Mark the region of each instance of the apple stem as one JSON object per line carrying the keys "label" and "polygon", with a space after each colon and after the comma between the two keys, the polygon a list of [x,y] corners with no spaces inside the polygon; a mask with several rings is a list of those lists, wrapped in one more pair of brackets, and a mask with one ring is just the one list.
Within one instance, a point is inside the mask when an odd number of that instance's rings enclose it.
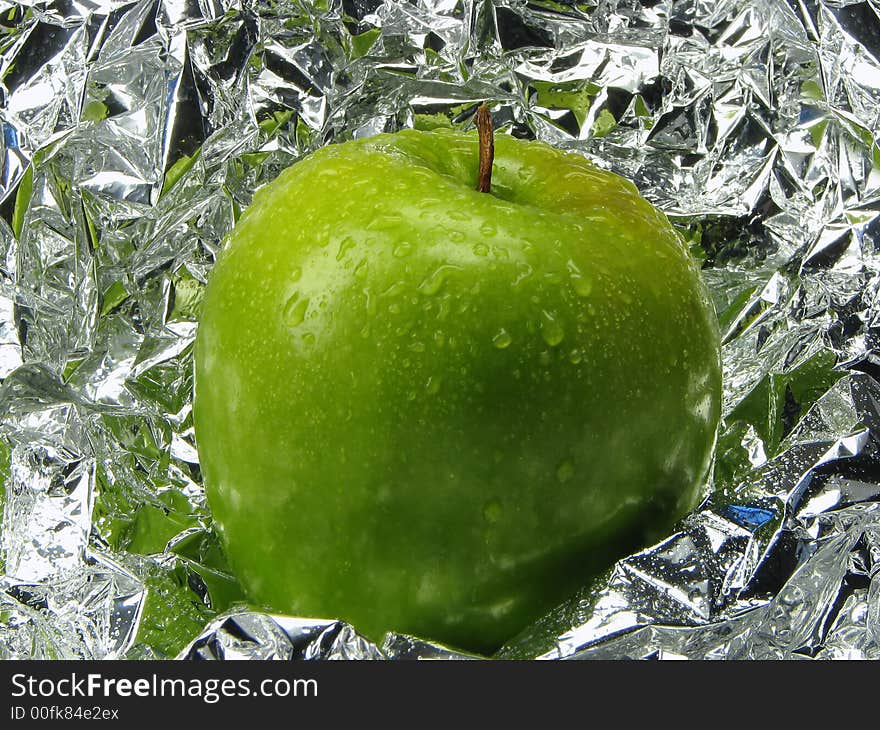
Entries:
{"label": "apple stem", "polygon": [[479,136],[479,165],[477,191],[490,193],[493,160],[494,156],[494,139],[492,118],[491,113],[487,105],[483,104],[476,110],[475,121]]}

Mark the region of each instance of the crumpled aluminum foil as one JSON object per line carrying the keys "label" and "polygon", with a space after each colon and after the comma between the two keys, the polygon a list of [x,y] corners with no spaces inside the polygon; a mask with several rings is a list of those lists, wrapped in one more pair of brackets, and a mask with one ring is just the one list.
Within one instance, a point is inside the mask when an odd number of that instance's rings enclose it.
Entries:
{"label": "crumpled aluminum foil", "polygon": [[202,290],[223,239],[257,188],[304,154],[324,144],[406,127],[469,126],[475,104],[489,101],[499,132],[545,140],[625,175],[669,215],[701,260],[723,328],[725,393],[715,468],[705,501],[665,541],[620,562],[577,596],[501,649],[505,658],[880,658],[880,366],[877,358],[880,207],[880,7],[875,0],[642,0],[410,0],[216,0],[193,2],[178,0],[0,0],[0,466],[3,518],[0,530],[0,658],[468,658],[415,637],[391,635],[377,647],[344,623],[268,615],[250,610],[226,568],[202,489],[191,420],[192,348]]}

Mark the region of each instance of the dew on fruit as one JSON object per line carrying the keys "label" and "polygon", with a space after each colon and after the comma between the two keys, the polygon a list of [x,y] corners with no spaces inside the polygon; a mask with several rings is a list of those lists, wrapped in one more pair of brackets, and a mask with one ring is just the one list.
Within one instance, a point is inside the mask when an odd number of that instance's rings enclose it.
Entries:
{"label": "dew on fruit", "polygon": [[421,294],[428,296],[434,296],[440,291],[452,271],[460,270],[460,267],[448,264],[438,267],[432,274],[431,274],[419,285],[418,290]]}
{"label": "dew on fruit", "polygon": [[496,499],[492,499],[485,504],[483,510],[483,516],[486,522],[491,523],[496,523],[501,518],[502,510],[502,504]]}
{"label": "dew on fruit", "polygon": [[564,337],[564,331],[561,325],[555,317],[546,310],[542,310],[541,321],[541,336],[549,347],[555,347],[563,341]]}
{"label": "dew on fruit", "polygon": [[302,272],[301,268],[295,266],[290,272],[289,281],[293,283],[297,282],[301,278]]}
{"label": "dew on fruit", "polygon": [[512,336],[503,328],[501,328],[498,333],[494,336],[492,341],[495,348],[503,350],[507,348],[512,342]]}
{"label": "dew on fruit", "polygon": [[478,243],[473,248],[473,253],[478,256],[483,257],[487,256],[489,252],[489,248],[486,244]]}
{"label": "dew on fruit", "polygon": [[425,388],[429,395],[435,395],[440,391],[441,380],[439,376],[430,376],[427,381]]}
{"label": "dew on fruit", "polygon": [[529,265],[525,263],[521,263],[518,268],[518,273],[516,278],[513,282],[514,286],[518,285],[525,280],[531,277],[534,272],[533,268]]}
{"label": "dew on fruit", "polygon": [[576,170],[567,173],[562,176],[563,180],[573,185],[583,185],[588,188],[593,186],[595,184],[593,176],[583,171]]}
{"label": "dew on fruit", "polygon": [[398,280],[381,292],[381,296],[391,298],[395,297],[402,293],[405,287],[405,282]]}
{"label": "dew on fruit", "polygon": [[437,320],[441,321],[445,321],[448,316],[450,312],[451,305],[448,297],[444,297],[441,301],[436,316]]}
{"label": "dew on fruit", "polygon": [[581,297],[587,297],[592,293],[593,287],[593,282],[591,277],[580,272],[576,273],[578,274],[572,273],[570,277],[571,282],[576,294]]}
{"label": "dew on fruit", "polygon": [[571,363],[576,365],[582,362],[582,352],[578,349],[573,349],[569,354],[569,360]]}
{"label": "dew on fruit", "polygon": [[364,289],[363,292],[365,299],[365,309],[368,316],[373,316],[376,312],[376,298],[371,295],[371,291],[368,289]]}
{"label": "dew on fruit", "polygon": [[492,237],[496,235],[497,231],[495,225],[489,222],[484,222],[480,228],[480,233],[485,237]]}
{"label": "dew on fruit", "polygon": [[355,241],[351,236],[347,236],[340,242],[336,256],[336,260],[340,261],[344,258],[348,251],[356,245]]}
{"label": "dew on fruit", "polygon": [[324,247],[329,243],[330,239],[330,228],[328,224],[323,224],[317,232],[315,238],[319,246]]}
{"label": "dew on fruit", "polygon": [[392,253],[395,258],[403,258],[409,255],[412,251],[413,247],[411,243],[404,241],[397,244],[393,249]]}
{"label": "dew on fruit", "polygon": [[308,298],[299,299],[299,292],[294,292],[288,299],[283,312],[283,318],[287,325],[291,327],[295,327],[299,325],[304,321],[309,302]]}
{"label": "dew on fruit", "polygon": [[556,475],[557,481],[562,484],[566,483],[574,476],[575,470],[573,462],[569,459],[565,459],[557,466]]}
{"label": "dew on fruit", "polygon": [[465,234],[460,231],[455,230],[449,232],[449,239],[456,243],[460,243],[466,240]]}
{"label": "dew on fruit", "polygon": [[377,231],[390,230],[397,228],[402,224],[402,218],[398,215],[393,215],[384,214],[380,215],[376,215],[366,226],[367,230],[373,230]]}

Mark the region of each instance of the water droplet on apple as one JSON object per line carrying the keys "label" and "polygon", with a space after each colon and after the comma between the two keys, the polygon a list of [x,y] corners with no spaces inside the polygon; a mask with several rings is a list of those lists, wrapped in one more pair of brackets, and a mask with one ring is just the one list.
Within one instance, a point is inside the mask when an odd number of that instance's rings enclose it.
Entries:
{"label": "water droplet on apple", "polygon": [[341,261],[349,250],[354,247],[356,243],[352,237],[347,236],[340,242],[336,256],[336,261]]}
{"label": "water droplet on apple", "polygon": [[506,349],[512,342],[512,336],[503,328],[492,338],[493,345],[498,349]]}
{"label": "water droplet on apple", "polygon": [[501,518],[502,512],[502,504],[496,499],[492,499],[486,503],[483,509],[483,516],[486,522],[495,523]]}
{"label": "water droplet on apple", "polygon": [[295,266],[291,271],[289,281],[293,283],[297,282],[301,278],[302,272],[301,268]]}
{"label": "water droplet on apple", "polygon": [[387,213],[382,215],[376,215],[366,226],[367,230],[378,230],[376,231],[392,230],[399,227],[403,220],[400,215],[388,215]]}
{"label": "water droplet on apple", "polygon": [[518,273],[516,278],[513,283],[514,287],[519,284],[533,275],[534,269],[528,264],[523,262],[518,265]]}
{"label": "water droplet on apple", "polygon": [[381,292],[380,297],[381,299],[385,300],[389,311],[393,313],[398,313],[400,310],[400,298],[404,291],[405,286],[403,281],[398,280]]}
{"label": "water droplet on apple", "polygon": [[325,224],[320,227],[316,232],[315,240],[316,240],[319,246],[324,247],[330,242],[330,229],[329,224]]}
{"label": "water droplet on apple", "polygon": [[541,327],[541,333],[544,340],[549,346],[554,347],[560,344],[564,338],[564,331],[561,325],[553,315],[546,310],[542,310]]}
{"label": "water droplet on apple", "polygon": [[299,325],[304,321],[309,302],[307,298],[299,299],[299,292],[294,292],[288,299],[283,312],[283,317],[288,326],[295,327]]}
{"label": "water droplet on apple", "polygon": [[564,459],[558,466],[556,472],[556,476],[559,483],[563,484],[569,481],[574,476],[575,470],[573,462],[568,459]]}
{"label": "water droplet on apple", "polygon": [[406,241],[404,241],[397,244],[393,250],[393,256],[396,258],[403,258],[409,255],[412,251],[412,244]]}
{"label": "water droplet on apple", "polygon": [[487,256],[489,252],[489,248],[486,244],[478,243],[473,248],[473,253],[478,256],[483,257]]}
{"label": "water droplet on apple", "polygon": [[573,364],[578,364],[582,362],[582,352],[578,349],[573,349],[569,355],[569,361]]}
{"label": "water droplet on apple", "polygon": [[443,265],[438,268],[419,285],[418,290],[421,294],[428,296],[436,295],[441,289],[452,271],[461,269],[459,267],[451,265]]}
{"label": "water droplet on apple", "polygon": [[480,228],[480,233],[485,237],[492,237],[496,235],[497,231],[495,225],[489,222],[484,222]]}
{"label": "water droplet on apple", "polygon": [[453,242],[460,243],[466,240],[465,234],[460,231],[455,230],[449,232],[449,237]]}
{"label": "water droplet on apple", "polygon": [[440,391],[441,380],[439,376],[430,376],[427,381],[426,386],[426,391],[431,395],[435,395]]}
{"label": "water droplet on apple", "polygon": [[576,294],[581,297],[588,297],[591,293],[593,289],[593,282],[591,277],[580,274],[572,274],[570,278]]}
{"label": "water droplet on apple", "polygon": [[370,289],[364,289],[363,292],[365,299],[365,309],[368,316],[375,316],[377,307],[376,301],[376,297],[372,296]]}

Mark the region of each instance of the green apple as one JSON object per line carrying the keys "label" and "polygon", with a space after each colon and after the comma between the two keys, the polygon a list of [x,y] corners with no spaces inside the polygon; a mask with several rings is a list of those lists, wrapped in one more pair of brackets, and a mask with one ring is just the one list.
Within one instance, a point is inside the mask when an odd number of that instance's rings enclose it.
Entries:
{"label": "green apple", "polygon": [[719,338],[715,314],[696,264],[664,215],[638,195],[634,185],[575,154],[508,137],[497,138],[490,191],[477,191],[479,144],[475,133],[406,131],[327,146],[292,166],[258,193],[230,236],[208,283],[196,345],[195,427],[207,494],[233,568],[252,600],[281,613],[346,620],[374,640],[390,629],[488,653],[621,557],[664,533],[692,505],[711,458],[720,408]]}

